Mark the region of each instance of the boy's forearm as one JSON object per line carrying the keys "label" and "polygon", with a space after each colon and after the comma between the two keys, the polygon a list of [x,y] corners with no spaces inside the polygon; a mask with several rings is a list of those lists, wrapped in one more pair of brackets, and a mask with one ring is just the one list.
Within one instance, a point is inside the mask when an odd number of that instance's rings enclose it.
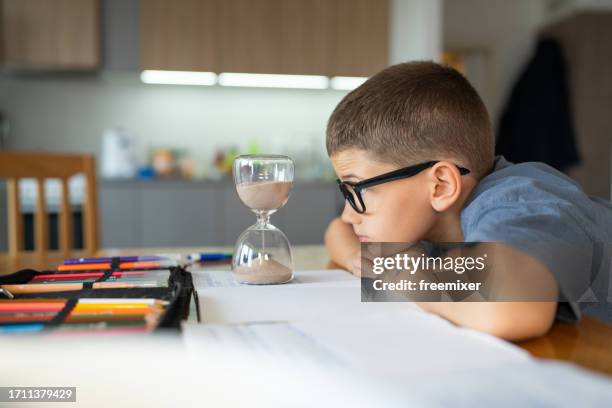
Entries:
{"label": "boy's forearm", "polygon": [[338,217],[333,220],[328,227],[325,236],[325,244],[329,255],[332,261],[345,269],[350,270],[351,256],[360,250],[360,243],[351,226],[345,223]]}
{"label": "boy's forearm", "polygon": [[[508,340],[518,340],[540,336],[550,329],[555,317],[559,290],[555,279],[547,267],[536,259],[517,249],[501,243],[481,243],[480,245],[463,248],[459,255],[475,257],[488,255],[496,261],[487,265],[487,283],[490,289],[495,288],[495,297],[488,302],[478,301],[456,302],[418,303],[422,308],[437,314],[456,324],[480,330]],[[491,301],[496,299],[506,299],[515,301]],[[452,251],[445,254],[452,255]]]}
{"label": "boy's forearm", "polygon": [[553,322],[557,306],[556,302],[423,302],[416,302],[422,309],[437,314],[458,325],[475,329],[507,340],[516,341],[541,336],[549,330]]}

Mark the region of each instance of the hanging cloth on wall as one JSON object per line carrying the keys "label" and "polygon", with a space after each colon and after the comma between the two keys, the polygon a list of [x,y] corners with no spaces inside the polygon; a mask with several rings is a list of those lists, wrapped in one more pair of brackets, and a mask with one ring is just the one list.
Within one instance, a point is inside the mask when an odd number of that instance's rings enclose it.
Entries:
{"label": "hanging cloth on wall", "polygon": [[503,155],[509,160],[516,163],[531,161],[544,162],[562,171],[579,162],[579,155],[577,150],[574,126],[570,104],[565,61],[561,47],[557,41],[550,39],[541,39],[538,44],[535,53],[512,90],[509,101],[501,117],[496,146],[496,153]]}

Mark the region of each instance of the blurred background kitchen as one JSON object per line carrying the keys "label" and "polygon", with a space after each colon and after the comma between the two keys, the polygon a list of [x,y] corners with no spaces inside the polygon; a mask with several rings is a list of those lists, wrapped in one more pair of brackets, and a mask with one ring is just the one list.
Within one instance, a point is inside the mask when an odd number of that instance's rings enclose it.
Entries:
{"label": "blurred background kitchen", "polygon": [[[254,219],[237,198],[231,179],[231,161],[237,154],[266,152],[292,155],[296,162],[296,186],[287,206],[272,218],[294,244],[321,244],[327,223],[340,212],[343,204],[324,147],[325,124],[332,110],[348,91],[389,64],[413,60],[431,59],[448,63],[463,71],[481,94],[490,111],[498,139],[498,151],[514,161],[542,160],[578,179],[589,194],[610,198],[612,123],[612,0],[114,0],[0,0],[0,149],[96,154],[98,162],[98,191],[102,248],[177,246],[230,245]],[[26,180],[20,183],[27,249],[32,246],[36,186]],[[51,213],[51,248],[57,246],[56,231],[59,184],[51,181],[46,184],[47,204]],[[80,206],[82,202],[82,178],[71,179],[75,231],[80,231]],[[7,250],[6,203],[4,185],[0,184],[0,250]],[[263,76],[241,74],[278,74],[299,76]],[[76,247],[83,243],[77,232]]]}

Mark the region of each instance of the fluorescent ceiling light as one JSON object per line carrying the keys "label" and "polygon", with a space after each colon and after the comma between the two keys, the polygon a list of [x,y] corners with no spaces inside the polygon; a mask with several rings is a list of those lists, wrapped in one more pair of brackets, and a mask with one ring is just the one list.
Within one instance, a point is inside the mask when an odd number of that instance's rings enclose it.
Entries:
{"label": "fluorescent ceiling light", "polygon": [[153,70],[146,70],[141,73],[141,81],[148,84],[193,85],[201,85],[210,86],[218,84],[222,86],[239,87],[297,88],[302,89],[326,89],[330,87],[336,90],[352,90],[359,86],[366,81],[367,77],[350,77],[338,76],[331,78],[318,75],[293,75],[271,74],[233,73],[222,73],[218,75],[212,72]]}
{"label": "fluorescent ceiling light", "polygon": [[352,90],[358,87],[365,82],[369,78],[365,77],[355,77],[338,76],[331,78],[331,88],[337,90]]}
{"label": "fluorescent ceiling light", "polygon": [[183,85],[203,85],[208,86],[215,85],[217,81],[217,74],[210,72],[178,71],[146,70],[141,73],[141,81],[148,84],[160,84]]}
{"label": "fluorescent ceiling light", "polygon": [[323,89],[329,88],[329,78],[325,76],[307,75],[290,75],[268,74],[231,73],[221,73],[219,76],[219,83],[221,86],[244,87],[258,87],[281,88]]}

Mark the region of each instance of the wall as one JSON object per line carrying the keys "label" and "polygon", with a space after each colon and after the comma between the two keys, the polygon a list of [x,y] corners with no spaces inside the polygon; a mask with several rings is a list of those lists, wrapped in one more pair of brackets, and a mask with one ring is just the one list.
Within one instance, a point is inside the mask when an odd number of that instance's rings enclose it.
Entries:
{"label": "wall", "polygon": [[610,198],[610,182],[612,131],[612,82],[609,75],[612,70],[612,9],[593,11],[589,9],[581,11],[547,27],[546,34],[558,40],[562,46],[566,60],[569,79],[570,104],[573,112],[573,120],[580,159],[580,163],[568,171],[568,175],[578,181],[587,193],[608,199]]}
{"label": "wall", "polygon": [[488,85],[479,90],[490,111],[494,124],[496,124],[501,110],[513,84],[526,62],[531,52],[537,31],[547,14],[547,0],[445,0],[443,10],[443,40],[445,48],[453,47],[482,52],[489,56]]}
{"label": "wall", "polygon": [[442,50],[442,0],[393,0],[391,4],[390,51],[390,63],[393,64],[415,59],[432,60],[438,60]]}
{"label": "wall", "polygon": [[546,24],[555,24],[578,13],[586,11],[604,12],[608,12],[612,11],[612,0],[548,0],[548,15],[546,18]]}

